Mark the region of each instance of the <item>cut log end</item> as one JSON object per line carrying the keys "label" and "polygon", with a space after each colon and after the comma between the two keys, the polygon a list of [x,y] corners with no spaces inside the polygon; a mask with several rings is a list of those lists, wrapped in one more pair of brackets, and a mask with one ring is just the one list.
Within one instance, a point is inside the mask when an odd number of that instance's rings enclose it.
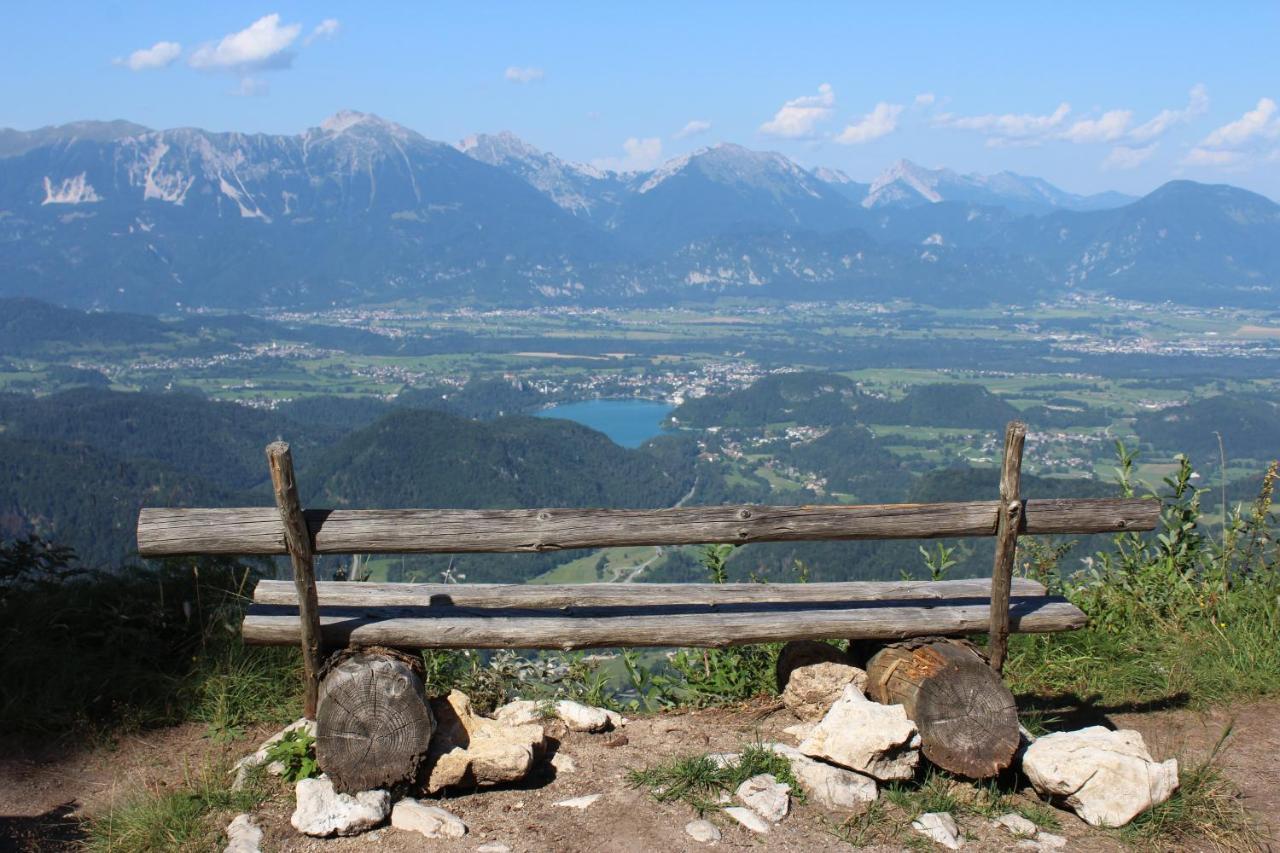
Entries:
{"label": "cut log end", "polygon": [[887,646],[868,661],[868,692],[874,700],[888,704],[902,704],[921,733],[923,755],[938,767],[973,779],[990,778],[1010,766],[1019,743],[1018,720],[1015,699],[999,676],[967,642],[952,640],[924,640]]}
{"label": "cut log end", "polygon": [[435,729],[435,722],[425,698],[421,663],[411,656],[385,648],[341,651],[328,661],[320,686],[317,719],[316,755],[319,766],[330,778],[338,791],[349,793],[376,788],[389,788],[415,779]]}

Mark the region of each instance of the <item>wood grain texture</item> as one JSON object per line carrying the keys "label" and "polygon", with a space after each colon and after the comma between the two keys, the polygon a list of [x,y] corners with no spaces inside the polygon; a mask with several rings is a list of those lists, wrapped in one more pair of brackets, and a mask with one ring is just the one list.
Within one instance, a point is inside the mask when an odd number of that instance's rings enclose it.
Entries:
{"label": "wood grain texture", "polygon": [[[984,597],[935,604],[921,601],[856,602],[841,606],[830,603],[798,604],[749,604],[718,606],[617,607],[579,608],[570,616],[557,609],[467,608],[446,605],[419,607],[324,607],[320,613],[324,642],[336,646],[389,646],[405,648],[516,648],[571,649],[634,646],[682,646],[711,647],[803,639],[871,639],[892,640],[929,635],[953,636],[984,632],[990,625],[990,601]],[[1010,629],[1021,632],[1052,632],[1078,629],[1085,624],[1085,614],[1064,599],[1051,596],[1028,596],[1012,599]],[[241,628],[246,643],[288,645],[299,642],[299,622],[295,606],[252,604]]]}
{"label": "wood grain texture", "polygon": [[[688,507],[650,510],[568,509],[518,510],[313,510],[304,512],[316,554],[376,553],[529,552],[601,547],[837,539],[841,540],[994,536],[998,530],[998,500],[928,504]],[[138,521],[138,550],[143,557],[195,554],[275,555],[287,553],[285,529],[277,511],[268,508],[186,509],[143,508]],[[1138,499],[1061,499],[1026,502],[1021,534],[1083,534],[1154,529],[1159,517],[1159,501]]]}
{"label": "wood grain texture", "polygon": [[339,792],[350,793],[393,786],[413,780],[426,753],[436,725],[425,695],[420,661],[386,648],[339,652],[327,663],[321,686],[315,744],[317,762]]}
{"label": "wood grain texture", "polygon": [[[724,584],[694,583],[599,583],[568,585],[470,584],[318,582],[316,586],[320,607],[343,606],[365,607],[438,605],[471,608],[511,608],[572,610],[581,607],[701,605],[714,606],[757,603],[802,603],[911,600],[942,601],[949,599],[988,598],[992,586],[987,578],[938,581],[836,582],[797,584],[728,583]],[[262,580],[254,590],[253,601],[259,604],[297,606],[297,594],[290,582]],[[1011,586],[1016,594],[1023,596],[1044,595],[1045,587],[1034,581],[1017,577]]]}
{"label": "wood grain texture", "polygon": [[316,719],[321,661],[321,636],[315,580],[312,541],[299,499],[290,448],[287,443],[277,441],[267,446],[266,454],[285,545],[291,559],[297,603],[299,603],[299,639],[303,660],[304,696],[304,717],[312,720]]}
{"label": "wood grain texture", "polygon": [[1007,424],[1000,480],[1000,506],[996,535],[997,539],[993,567],[991,596],[992,602],[988,652],[991,666],[996,672],[1001,672],[1006,655],[1009,629],[1007,611],[1018,538],[1023,519],[1020,491],[1022,457],[1026,434],[1026,425],[1018,420]]}
{"label": "wood grain texture", "polygon": [[1020,741],[1015,699],[1000,677],[967,642],[942,639],[893,644],[876,653],[867,664],[869,696],[879,703],[904,705],[908,718],[915,722],[921,734],[923,753],[932,763],[944,769],[974,779],[990,778],[1010,766]]}

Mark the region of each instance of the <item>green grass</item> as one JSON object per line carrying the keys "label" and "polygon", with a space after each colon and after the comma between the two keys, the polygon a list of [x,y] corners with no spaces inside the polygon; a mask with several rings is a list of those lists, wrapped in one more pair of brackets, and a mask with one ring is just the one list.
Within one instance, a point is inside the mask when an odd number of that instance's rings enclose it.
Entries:
{"label": "green grass", "polygon": [[743,747],[736,762],[719,762],[706,754],[681,756],[643,769],[633,769],[627,773],[628,785],[645,789],[659,802],[681,801],[690,806],[700,815],[720,807],[717,801],[723,793],[732,795],[743,782],[756,775],[771,774],[780,782],[790,785],[793,799],[804,803],[804,793],[794,776],[788,759],[758,744]]}
{"label": "green grass", "polygon": [[150,786],[86,823],[86,850],[97,853],[149,853],[162,850],[180,853],[221,849],[225,842],[223,828],[234,814],[252,810],[269,795],[261,774],[253,774],[241,790],[231,790],[230,762],[207,760],[201,767],[187,770],[181,784],[175,788]]}

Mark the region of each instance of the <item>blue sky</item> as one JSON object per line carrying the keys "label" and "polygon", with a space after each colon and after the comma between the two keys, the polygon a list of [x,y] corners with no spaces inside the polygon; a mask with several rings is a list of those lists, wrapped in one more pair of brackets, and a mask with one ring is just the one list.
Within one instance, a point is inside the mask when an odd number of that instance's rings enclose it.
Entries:
{"label": "blue sky", "polygon": [[26,129],[84,118],[126,118],[151,126],[296,133],[344,107],[376,113],[441,141],[505,129],[566,158],[616,167],[643,167],[720,140],[780,151],[808,166],[827,164],[867,181],[899,157],[967,172],[1008,170],[1046,177],[1068,190],[1145,192],[1174,177],[1231,183],[1280,197],[1280,3],[893,4],[619,4],[67,3],[9,4],[0,33],[0,125]]}

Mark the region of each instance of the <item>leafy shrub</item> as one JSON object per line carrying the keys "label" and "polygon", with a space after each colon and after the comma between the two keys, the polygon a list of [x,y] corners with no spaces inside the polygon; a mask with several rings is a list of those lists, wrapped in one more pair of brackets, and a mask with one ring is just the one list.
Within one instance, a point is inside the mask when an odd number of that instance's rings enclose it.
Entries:
{"label": "leafy shrub", "polygon": [[270,746],[267,751],[268,762],[277,762],[283,766],[282,776],[287,782],[295,783],[303,779],[312,778],[319,775],[319,770],[315,755],[315,738],[304,729],[294,729]]}

